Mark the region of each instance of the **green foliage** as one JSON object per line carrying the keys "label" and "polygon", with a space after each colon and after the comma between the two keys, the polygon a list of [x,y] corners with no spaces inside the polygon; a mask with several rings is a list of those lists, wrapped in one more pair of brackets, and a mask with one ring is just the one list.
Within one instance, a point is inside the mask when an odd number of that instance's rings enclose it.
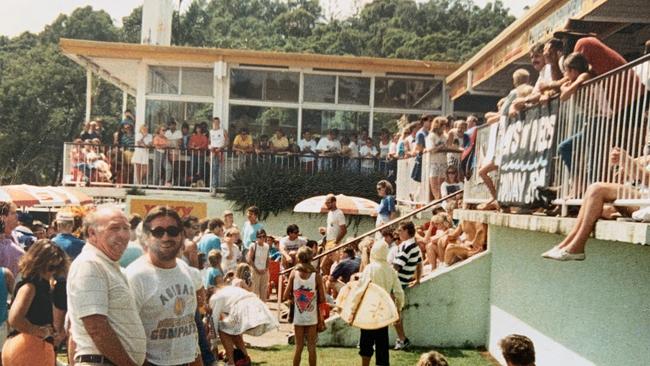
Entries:
{"label": "green foliage", "polygon": [[224,199],[235,202],[235,208],[242,211],[253,205],[259,206],[263,220],[271,213],[276,215],[282,210],[291,210],[298,202],[311,197],[331,193],[362,197],[379,201],[375,188],[378,181],[386,178],[380,173],[362,174],[339,170],[328,171],[311,174],[295,169],[286,169],[272,163],[251,164],[235,172],[232,179],[226,186]]}

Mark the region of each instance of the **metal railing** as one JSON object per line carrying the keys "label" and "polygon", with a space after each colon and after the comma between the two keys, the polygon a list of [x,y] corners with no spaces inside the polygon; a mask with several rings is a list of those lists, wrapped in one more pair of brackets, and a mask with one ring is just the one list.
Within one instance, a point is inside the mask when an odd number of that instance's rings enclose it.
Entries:
{"label": "metal railing", "polygon": [[[620,183],[615,204],[620,205],[637,205],[650,203],[650,193],[639,169],[629,174],[632,167],[633,160],[629,159],[623,166],[609,160],[612,149],[622,149],[627,156],[637,159],[649,154],[645,151],[648,144],[648,84],[650,80],[650,54],[586,82],[567,100],[560,103],[559,123],[556,131],[558,146],[558,152],[555,160],[554,185],[560,187],[556,202],[565,206],[581,204],[588,186],[594,182]],[[644,169],[647,163],[641,162]],[[621,174],[625,170],[628,174]]]}
{"label": "metal railing", "polygon": [[[615,205],[650,205],[650,181],[644,172],[650,165],[650,135],[648,128],[650,77],[650,54],[586,82],[568,100],[560,102],[554,134],[557,151],[552,158],[552,186],[558,189],[558,198],[553,202],[564,207],[564,215],[568,205],[581,205],[588,186],[596,182],[619,183]],[[490,194],[477,173],[490,146],[501,146],[499,127],[495,125],[478,127],[475,148],[472,175],[464,184],[464,201],[470,203],[481,203],[490,200]],[[428,164],[423,163],[423,178],[420,183],[411,179],[414,157],[398,161],[396,196],[399,202],[421,204],[429,202],[429,182],[425,178]],[[610,154],[614,148],[621,149],[623,157],[629,157],[624,164],[613,164],[610,160]],[[499,171],[492,176],[498,190]]]}
{"label": "metal railing", "polygon": [[274,164],[280,169],[296,169],[308,174],[314,174],[320,171],[338,171],[356,174],[366,174],[379,171],[390,179],[396,176],[396,160],[363,157],[353,158],[337,155],[304,154],[283,152],[278,153],[262,152],[243,153],[236,151],[228,150],[215,154],[206,149],[185,149],[103,145],[88,143],[65,143],[63,157],[63,185],[156,188],[205,191],[224,188],[238,170],[255,164],[268,163]]}

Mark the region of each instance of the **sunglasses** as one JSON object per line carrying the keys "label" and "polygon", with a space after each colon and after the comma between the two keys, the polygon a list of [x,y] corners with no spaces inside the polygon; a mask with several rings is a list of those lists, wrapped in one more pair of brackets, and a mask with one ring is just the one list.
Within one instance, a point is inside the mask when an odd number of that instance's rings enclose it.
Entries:
{"label": "sunglasses", "polygon": [[179,227],[175,226],[170,226],[166,228],[161,227],[157,227],[153,229],[151,229],[151,234],[156,238],[162,238],[166,232],[168,236],[172,237],[176,237],[181,233],[181,229]]}

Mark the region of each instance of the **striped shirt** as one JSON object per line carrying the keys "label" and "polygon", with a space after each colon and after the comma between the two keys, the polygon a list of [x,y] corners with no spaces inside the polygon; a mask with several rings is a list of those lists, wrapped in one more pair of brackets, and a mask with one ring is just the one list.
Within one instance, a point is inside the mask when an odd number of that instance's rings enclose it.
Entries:
{"label": "striped shirt", "polygon": [[399,245],[396,256],[392,264],[399,266],[398,277],[403,287],[409,283],[414,279],[417,266],[422,262],[422,257],[420,249],[414,238],[410,238]]}

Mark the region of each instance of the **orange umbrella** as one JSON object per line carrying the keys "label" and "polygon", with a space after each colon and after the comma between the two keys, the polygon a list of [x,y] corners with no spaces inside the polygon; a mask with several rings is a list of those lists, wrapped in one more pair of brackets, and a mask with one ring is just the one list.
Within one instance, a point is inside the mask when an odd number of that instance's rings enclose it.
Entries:
{"label": "orange umbrella", "polygon": [[[339,194],[336,197],[337,208],[341,209],[344,214],[351,215],[358,215],[377,216],[377,211],[378,203],[364,198]],[[326,213],[329,211],[325,205],[326,194],[309,198],[302,201],[295,206],[293,212],[315,213]]]}
{"label": "orange umbrella", "polygon": [[52,207],[70,205],[84,205],[93,203],[92,197],[73,189],[62,187],[53,187],[49,186],[43,187],[28,185],[12,185],[0,187],[0,200],[10,201],[20,207],[42,206],[47,207]]}

